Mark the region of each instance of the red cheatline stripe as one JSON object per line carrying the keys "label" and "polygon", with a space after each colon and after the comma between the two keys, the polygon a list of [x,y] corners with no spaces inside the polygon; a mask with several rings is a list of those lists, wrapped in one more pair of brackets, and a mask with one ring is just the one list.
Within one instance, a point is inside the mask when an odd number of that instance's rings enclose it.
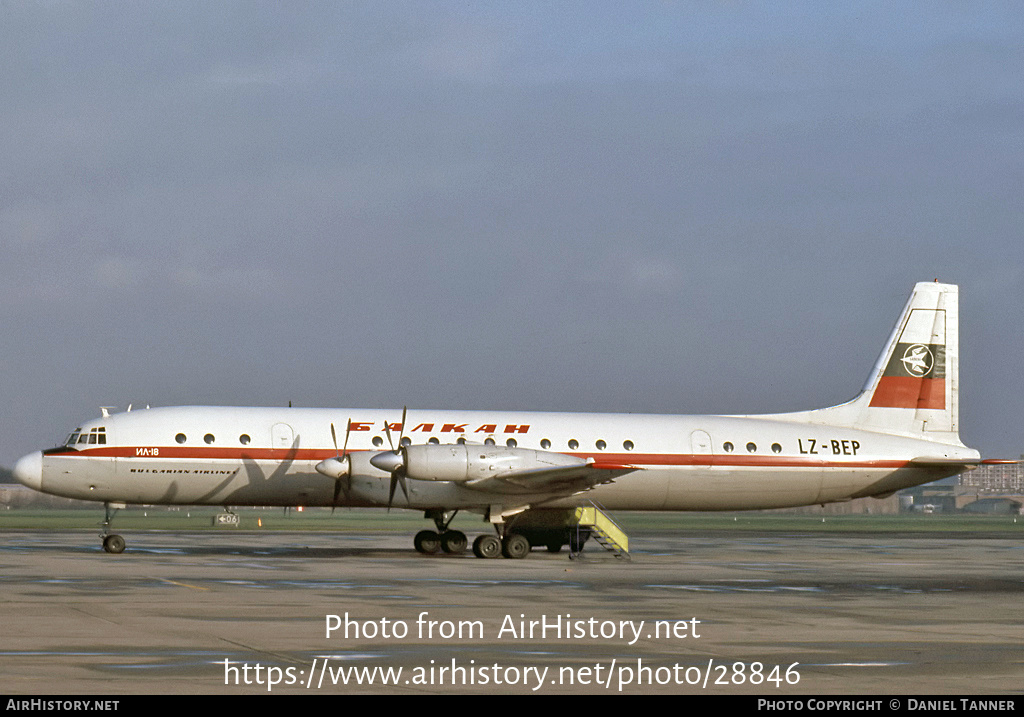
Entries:
{"label": "red cheatline stripe", "polygon": [[[698,454],[580,453],[567,453],[585,459],[593,459],[595,468],[610,470],[624,470],[654,466],[715,466],[787,468],[794,467],[893,468],[908,465],[909,460],[864,460],[842,461],[792,456],[774,456],[710,454]],[[153,447],[143,448],[108,446],[52,454],[48,457],[92,458],[96,457],[138,460],[155,460],[174,459],[202,461],[207,460],[258,460],[316,462],[336,456],[334,449],[253,449],[185,447],[156,447],[159,455],[152,455]],[[378,453],[381,451],[350,451],[350,453]]]}

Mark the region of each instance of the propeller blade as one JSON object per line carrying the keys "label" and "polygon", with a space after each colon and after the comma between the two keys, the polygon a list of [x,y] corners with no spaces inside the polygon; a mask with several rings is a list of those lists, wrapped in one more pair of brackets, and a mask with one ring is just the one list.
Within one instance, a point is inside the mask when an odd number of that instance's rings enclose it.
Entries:
{"label": "propeller blade", "polygon": [[404,473],[405,467],[405,461],[402,452],[404,433],[407,417],[407,406],[404,406],[402,416],[399,439],[397,449],[392,439],[389,424],[385,419],[385,430],[389,444],[392,450],[375,455],[370,459],[370,463],[379,469],[391,472],[388,507],[389,512],[393,502],[396,486],[400,485],[408,504],[409,496]]}
{"label": "propeller blade", "polygon": [[[347,442],[348,442],[351,430],[351,418],[349,418],[347,422],[345,438],[343,445],[342,452],[343,457],[347,451]],[[333,433],[333,423],[332,425],[332,435]],[[336,440],[335,442],[335,448],[336,446]]]}
{"label": "propeller blade", "polygon": [[348,483],[351,466],[347,459],[347,444],[351,427],[351,418],[349,418],[346,429],[346,433],[342,451],[339,454],[336,436],[336,431],[333,421],[330,425],[332,439],[337,455],[329,465],[326,460],[317,466],[317,470],[324,472],[320,467],[326,467],[336,473],[332,504],[332,515],[337,506],[339,496],[344,487],[345,497],[348,498]]}
{"label": "propeller blade", "polygon": [[393,502],[396,485],[401,485],[404,494],[408,503],[409,499],[407,487],[404,474],[399,469],[392,474],[391,478],[388,507],[389,512]]}

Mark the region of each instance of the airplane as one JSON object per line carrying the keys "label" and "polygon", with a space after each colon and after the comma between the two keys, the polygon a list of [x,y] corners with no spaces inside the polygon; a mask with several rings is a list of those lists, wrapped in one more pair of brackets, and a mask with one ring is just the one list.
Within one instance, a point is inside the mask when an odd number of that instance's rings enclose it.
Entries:
{"label": "airplane", "polygon": [[13,467],[18,482],[44,493],[105,503],[102,544],[110,554],[124,551],[125,539],[108,531],[115,510],[129,504],[244,506],[296,506],[405,508],[421,511],[435,526],[416,535],[414,546],[420,553],[463,553],[469,538],[449,525],[459,510],[482,514],[486,532],[474,541],[473,554],[483,558],[524,558],[538,544],[554,551],[573,541],[566,514],[591,499],[607,510],[656,511],[729,511],[783,508],[892,495],[895,491],[941,479],[989,461],[960,441],[958,418],[958,286],[936,282],[918,282],[861,393],[851,401],[829,408],[780,414],[707,416],[424,410],[345,409],[189,406],[110,411],[75,428],[63,445],[24,456]]}

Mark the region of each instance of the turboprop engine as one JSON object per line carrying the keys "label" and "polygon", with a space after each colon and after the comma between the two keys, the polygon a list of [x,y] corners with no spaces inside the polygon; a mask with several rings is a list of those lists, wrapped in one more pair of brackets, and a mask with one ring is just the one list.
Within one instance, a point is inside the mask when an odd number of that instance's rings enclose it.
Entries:
{"label": "turboprop engine", "polygon": [[527,472],[587,465],[587,460],[559,453],[514,447],[506,447],[472,444],[416,444],[377,454],[370,459],[371,464],[382,470],[393,473],[400,471],[408,478],[418,480],[464,482]]}

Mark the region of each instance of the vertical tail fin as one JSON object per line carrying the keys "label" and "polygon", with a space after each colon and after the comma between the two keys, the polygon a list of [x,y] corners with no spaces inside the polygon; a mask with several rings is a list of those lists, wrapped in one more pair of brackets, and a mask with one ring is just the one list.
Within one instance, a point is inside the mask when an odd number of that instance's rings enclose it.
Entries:
{"label": "vertical tail fin", "polygon": [[889,433],[922,437],[937,441],[962,445],[958,435],[958,286],[949,284],[922,282],[917,284],[860,395],[848,404],[813,412],[813,419]]}

